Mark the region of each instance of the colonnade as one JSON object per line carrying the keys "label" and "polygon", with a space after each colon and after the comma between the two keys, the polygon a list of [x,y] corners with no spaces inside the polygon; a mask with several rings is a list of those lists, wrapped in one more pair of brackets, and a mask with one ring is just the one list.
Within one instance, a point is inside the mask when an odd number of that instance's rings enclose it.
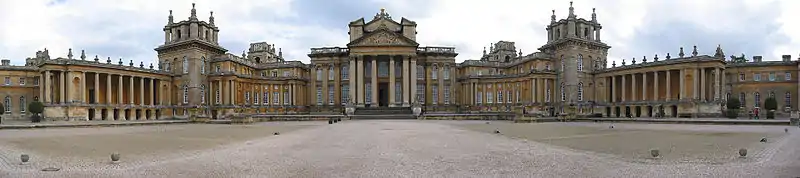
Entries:
{"label": "colonnade", "polygon": [[555,95],[554,89],[555,79],[551,78],[537,77],[532,78],[527,78],[509,81],[481,81],[475,80],[462,84],[462,100],[465,105],[475,106],[476,105],[507,104],[541,103],[554,102],[553,98]]}
{"label": "colonnade", "polygon": [[223,79],[210,81],[210,90],[212,94],[214,104],[219,105],[250,106],[279,106],[283,107],[288,106],[298,106],[303,105],[301,92],[302,94],[305,89],[304,84],[292,82],[286,83],[263,83],[239,81],[235,79]]}

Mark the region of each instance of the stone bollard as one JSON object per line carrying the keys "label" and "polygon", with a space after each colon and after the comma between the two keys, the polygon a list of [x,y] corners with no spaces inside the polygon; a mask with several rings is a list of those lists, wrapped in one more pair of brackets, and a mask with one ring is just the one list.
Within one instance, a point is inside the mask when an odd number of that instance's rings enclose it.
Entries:
{"label": "stone bollard", "polygon": [[745,158],[747,156],[748,150],[744,148],[740,148],[742,149],[739,149],[738,153],[740,158]]}
{"label": "stone bollard", "polygon": [[21,164],[24,165],[29,163],[30,156],[26,154],[22,154],[20,157],[21,161]]}
{"label": "stone bollard", "polygon": [[119,163],[120,161],[120,154],[118,153],[112,153],[110,157],[111,157],[112,164],[113,163]]}
{"label": "stone bollard", "polygon": [[660,156],[660,151],[657,149],[651,149],[650,151],[650,155],[654,158],[659,158]]}

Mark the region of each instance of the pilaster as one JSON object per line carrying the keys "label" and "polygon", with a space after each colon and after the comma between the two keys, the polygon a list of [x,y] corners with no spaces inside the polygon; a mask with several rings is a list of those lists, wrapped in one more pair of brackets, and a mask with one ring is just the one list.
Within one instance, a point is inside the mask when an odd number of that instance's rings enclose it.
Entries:
{"label": "pilaster", "polygon": [[410,98],[409,100],[411,88],[409,88],[410,84],[410,79],[411,79],[409,75],[410,70],[409,69],[410,57],[408,57],[404,56],[402,60],[402,85],[403,89],[402,91],[403,103],[403,107],[409,107],[410,105]]}
{"label": "pilaster", "polygon": [[371,88],[372,92],[371,99],[371,107],[377,107],[379,106],[378,97],[379,99],[378,92],[378,75],[377,62],[378,64],[377,56],[372,57],[371,66]]}
{"label": "pilaster", "polygon": [[389,60],[389,84],[388,89],[389,107],[395,107],[395,69],[395,63],[394,58],[390,57]]}
{"label": "pilaster", "polygon": [[366,76],[364,76],[364,68],[363,64],[365,60],[364,60],[363,56],[359,56],[356,58],[357,68],[357,73],[355,77],[356,77],[357,81],[357,96],[355,96],[357,99],[357,106],[360,107],[364,107],[365,102],[364,81],[364,80]]}
{"label": "pilaster", "polygon": [[409,95],[410,101],[411,103],[415,103],[418,102],[416,97],[417,83],[417,65],[416,60],[410,60],[410,67],[411,71],[409,79],[410,79],[410,97]]}

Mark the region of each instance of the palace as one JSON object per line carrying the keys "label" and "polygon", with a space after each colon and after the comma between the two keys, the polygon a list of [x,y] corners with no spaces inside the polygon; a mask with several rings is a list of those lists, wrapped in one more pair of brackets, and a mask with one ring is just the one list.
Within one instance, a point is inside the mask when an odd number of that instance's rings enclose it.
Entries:
{"label": "palace", "polygon": [[759,55],[749,61],[733,56],[727,61],[721,46],[717,46],[713,55],[701,55],[696,45],[685,52],[682,46],[675,57],[670,54],[646,56],[608,65],[607,56],[610,46],[601,40],[601,25],[593,8],[591,19],[577,18],[570,2],[568,18],[557,20],[554,10],[546,29],[547,42],[535,52],[526,54],[516,48],[514,42],[500,41],[491,45],[478,60],[455,61],[456,48],[423,46],[416,42],[417,23],[405,18],[395,19],[382,9],[370,20],[360,18],[348,24],[350,40],[344,47],[310,48],[310,64],[284,60],[281,49],[265,42],[252,43],[247,51],[238,56],[219,45],[219,28],[215,25],[213,11],[207,21],[198,20],[194,4],[188,20],[175,22],[171,11],[164,29],[164,43],[157,46],[158,65],[126,60],[87,56],[83,49],[76,58],[71,48],[65,57],[51,58],[48,50],[39,51],[22,66],[10,66],[10,60],[2,60],[0,67],[0,92],[5,110],[3,119],[26,120],[26,105],[34,100],[45,103],[45,120],[130,120],[185,119],[191,117],[205,117],[213,119],[227,119],[234,114],[284,114],[341,113],[347,108],[364,109],[404,109],[419,106],[424,113],[488,113],[507,112],[513,108],[524,108],[526,113],[542,116],[556,116],[569,106],[581,117],[653,117],[655,113],[662,112],[668,117],[716,117],[722,114],[726,98],[738,97],[745,111],[760,106],[767,97],[778,97],[779,114],[797,109],[798,79],[798,62],[786,54],[781,61],[763,61]]}

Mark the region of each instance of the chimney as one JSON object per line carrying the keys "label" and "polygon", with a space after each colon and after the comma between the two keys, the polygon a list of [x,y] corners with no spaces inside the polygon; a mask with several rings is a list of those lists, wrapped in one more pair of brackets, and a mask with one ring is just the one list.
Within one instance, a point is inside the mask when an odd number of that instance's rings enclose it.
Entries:
{"label": "chimney", "polygon": [[782,55],[782,60],[785,62],[791,61],[791,55]]}
{"label": "chimney", "polygon": [[0,64],[1,62],[0,66],[10,66],[10,60],[6,59],[2,59],[1,61],[0,59]]}
{"label": "chimney", "polygon": [[762,56],[753,56],[753,62],[762,62]]}

